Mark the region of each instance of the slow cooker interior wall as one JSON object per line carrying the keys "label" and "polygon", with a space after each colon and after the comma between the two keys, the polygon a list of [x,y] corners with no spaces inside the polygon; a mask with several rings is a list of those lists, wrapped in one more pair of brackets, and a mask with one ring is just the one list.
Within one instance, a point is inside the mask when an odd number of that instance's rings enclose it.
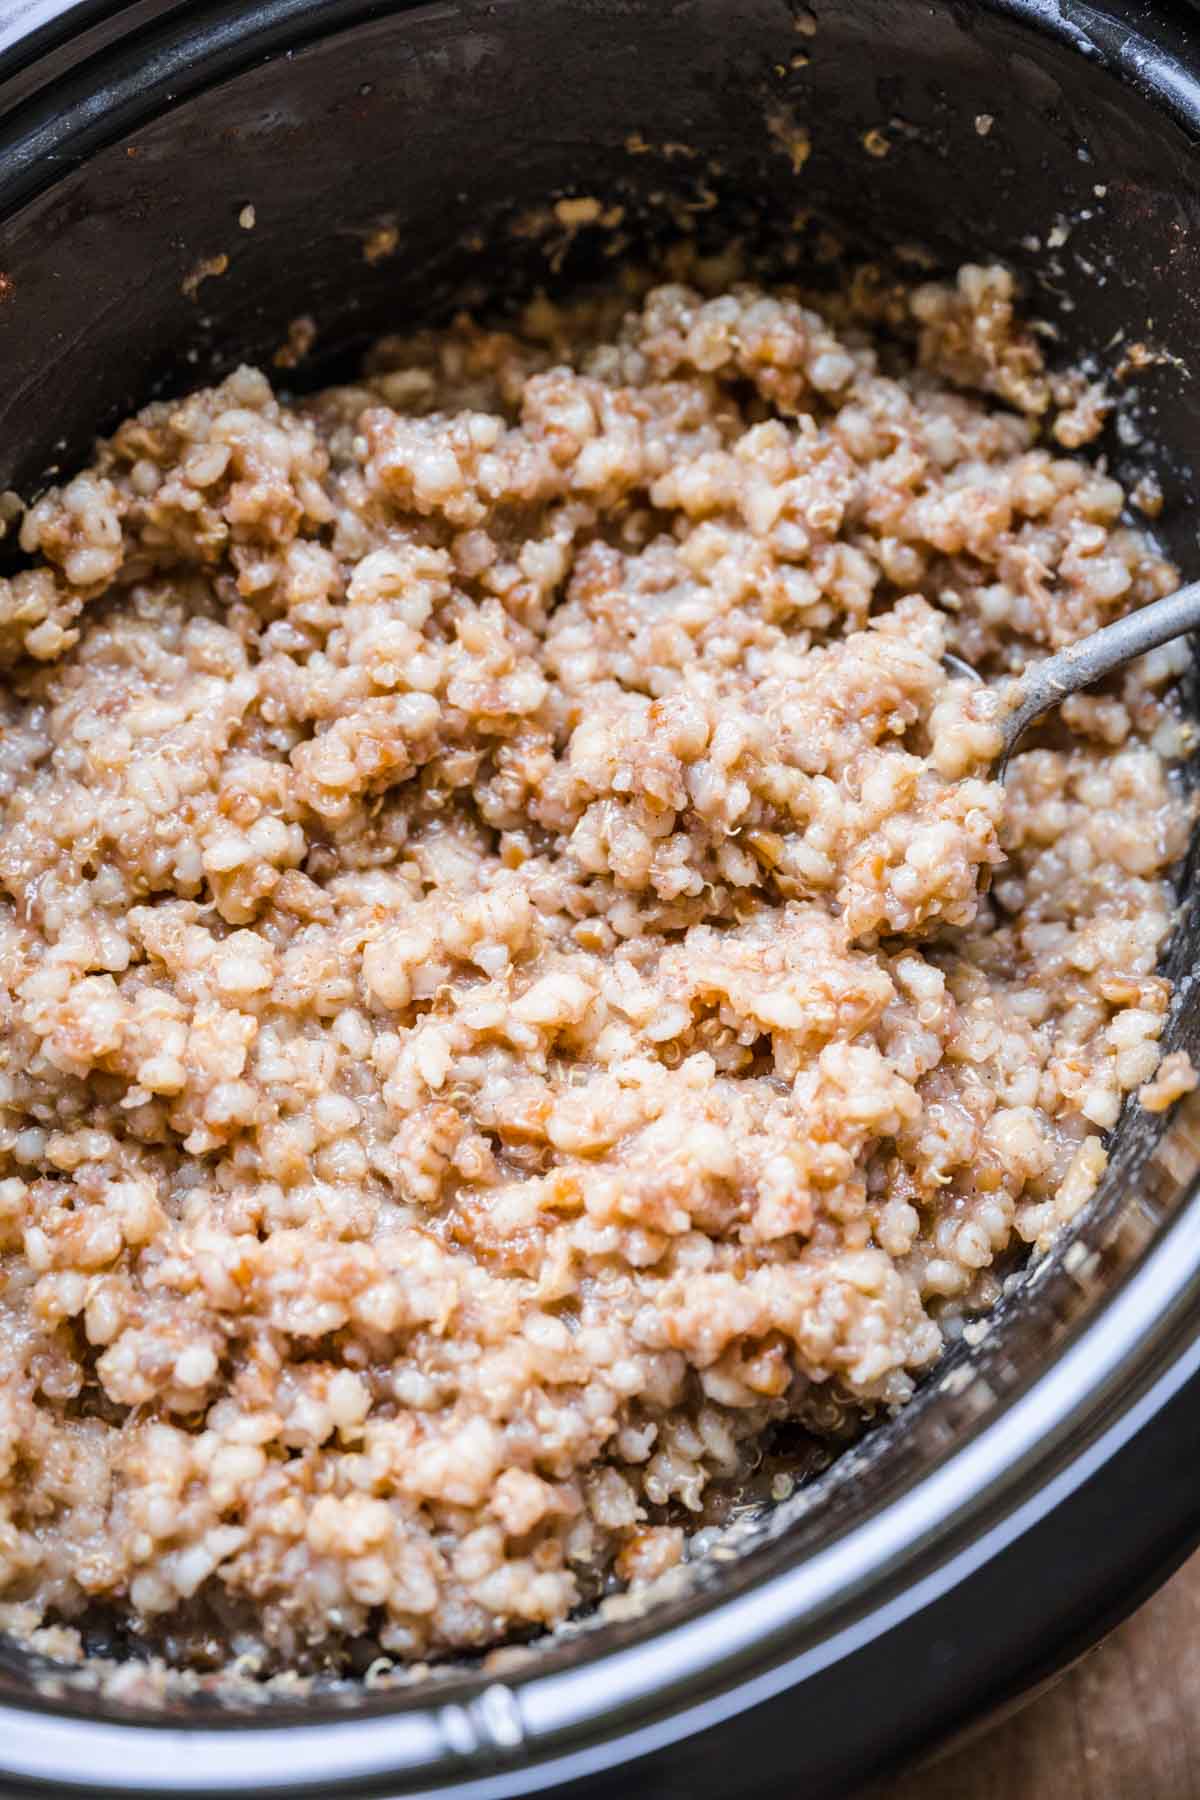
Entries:
{"label": "slow cooker interior wall", "polygon": [[[746,228],[779,247],[795,239],[797,216],[833,219],[866,249],[917,245],[943,264],[999,253],[1025,270],[1038,303],[1071,347],[1109,348],[1121,330],[1177,351],[1184,360],[1140,377],[1159,440],[1176,454],[1196,440],[1200,409],[1188,354],[1197,332],[1200,205],[1183,132],[1109,73],[1099,50],[1088,59],[988,5],[897,7],[888,0],[821,0],[815,13],[789,0],[739,0],[735,31],[726,0],[510,0],[403,8],[336,32],[337,2],[297,8],[294,27],[328,35],[170,104],[143,75],[136,50],[111,53],[0,124],[0,326],[6,376],[0,401],[0,484],[26,491],[49,468],[78,461],[95,431],[156,391],[182,388],[241,357],[269,362],[294,315],[311,313],[320,331],[313,368],[380,329],[446,312],[467,292],[483,298],[550,275],[545,237],[512,234],[558,195],[590,195],[624,204],[623,233],[636,243],[687,224],[706,235]],[[579,231],[551,277],[563,283],[594,270],[613,234]],[[142,111],[146,117],[72,169],[78,145]],[[395,252],[369,262],[365,247],[379,225],[395,229]],[[188,286],[204,262],[224,255],[228,270]],[[4,196],[40,185],[42,193],[12,214]],[[256,209],[253,231],[237,223],[246,204]]]}
{"label": "slow cooker interior wall", "polygon": [[[24,492],[85,456],[92,434],[156,391],[180,391],[244,358],[270,364],[294,316],[312,314],[321,335],[303,380],[315,381],[377,330],[444,314],[469,293],[481,303],[542,281],[568,284],[602,269],[616,238],[612,228],[564,232],[547,211],[560,196],[592,196],[623,209],[619,232],[633,252],[668,234],[746,231],[772,260],[814,253],[827,220],[864,251],[919,250],[940,265],[999,253],[1022,269],[1037,310],[1056,325],[1065,355],[1085,345],[1115,365],[1122,331],[1171,355],[1138,377],[1136,413],[1167,476],[1163,535],[1188,574],[1197,569],[1188,447],[1199,441],[1200,407],[1191,362],[1197,339],[1197,206],[1184,134],[1105,67],[993,8],[819,0],[815,13],[774,0],[742,0],[733,33],[727,0],[506,0],[395,11],[220,81],[163,109],[148,85],[143,120],[72,168],[68,86],[55,90],[63,161],[21,161],[29,110],[0,125],[0,485]],[[930,1433],[880,1441],[871,1481],[840,1486],[829,1512],[795,1531],[796,1548],[877,1501],[949,1431],[945,1404]],[[1146,1162],[1153,1137],[1145,1118],[1119,1149],[1110,1208]],[[1004,1327],[1002,1353],[1025,1366],[1048,1339],[1027,1317]],[[1172,1041],[1200,1043],[1200,1009],[1185,993]],[[1185,919],[1171,961],[1182,972],[1196,954],[1197,926]],[[1137,463],[1138,447],[1113,434],[1108,449],[1118,467]],[[395,232],[395,250],[372,261],[365,252],[380,227]],[[187,290],[188,278],[223,254],[229,264]],[[83,69],[78,89],[94,93],[102,71]],[[40,188],[13,211],[5,192]],[[113,67],[113,81],[136,74],[129,58]]]}

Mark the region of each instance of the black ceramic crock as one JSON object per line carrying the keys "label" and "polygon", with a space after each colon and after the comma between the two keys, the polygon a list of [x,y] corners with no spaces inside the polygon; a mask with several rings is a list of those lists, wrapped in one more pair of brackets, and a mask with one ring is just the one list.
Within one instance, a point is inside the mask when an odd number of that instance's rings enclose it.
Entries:
{"label": "black ceramic crock", "polygon": [[[83,458],[93,434],[154,393],[187,387],[240,358],[260,359],[292,385],[345,368],[372,331],[548,284],[584,280],[681,232],[711,243],[736,230],[768,261],[829,267],[833,239],[918,269],[999,255],[1019,269],[1063,356],[1088,350],[1110,368],[1136,340],[1152,353],[1103,452],[1128,477],[1147,456],[1164,474],[1163,538],[1190,577],[1200,573],[1192,460],[1200,440],[1200,37],[1188,10],[1044,0],[341,0],[0,0],[0,486],[26,493]],[[1200,1124],[1186,1108],[1166,1124],[1132,1116],[1119,1128],[1106,1187],[1070,1240],[1008,1299],[984,1343],[952,1352],[910,1409],[746,1534],[736,1557],[700,1559],[684,1592],[646,1616],[583,1629],[511,1666],[467,1666],[391,1695],[344,1688],[240,1712],[198,1699],[151,1714],[76,1691],[11,1647],[0,1652],[0,1792],[106,1795],[525,1795],[558,1791],[698,1800],[833,1794],[946,1738],[1062,1668],[1152,1588],[1200,1536]],[[1171,970],[1184,977],[1200,941],[1185,874]],[[1200,991],[1182,984],[1170,1042],[1200,1045]],[[273,360],[299,315],[317,326],[314,352],[296,369]],[[597,198],[608,224],[564,225],[561,198]]]}

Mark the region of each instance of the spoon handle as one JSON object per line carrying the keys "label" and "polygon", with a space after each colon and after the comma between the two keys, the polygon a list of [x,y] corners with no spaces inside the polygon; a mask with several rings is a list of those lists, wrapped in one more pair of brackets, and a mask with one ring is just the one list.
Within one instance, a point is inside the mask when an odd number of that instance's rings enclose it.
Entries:
{"label": "spoon handle", "polygon": [[1015,684],[1013,702],[1003,721],[1004,742],[1001,770],[1023,733],[1033,722],[1070,695],[1088,688],[1113,670],[1184,633],[1200,629],[1200,582],[1195,582],[1115,622],[1027,669]]}

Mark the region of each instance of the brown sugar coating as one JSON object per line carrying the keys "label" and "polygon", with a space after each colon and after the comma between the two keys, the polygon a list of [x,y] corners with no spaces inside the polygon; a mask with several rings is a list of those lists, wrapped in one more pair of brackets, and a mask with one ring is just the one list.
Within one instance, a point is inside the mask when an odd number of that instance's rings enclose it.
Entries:
{"label": "brown sugar coating", "polygon": [[[996,785],[994,695],[944,672],[947,645],[995,677],[1172,588],[1175,573],[1122,517],[1122,488],[1073,451],[1100,428],[1102,400],[1082,379],[1048,375],[1001,270],[963,269],[955,286],[852,290],[817,310],[788,291],[667,285],[558,309],[538,302],[510,332],[470,324],[381,344],[362,383],[286,405],[254,370],[137,416],[23,519],[31,569],[0,585],[0,1100],[0,1622],[25,1632],[101,1603],[152,1634],[190,1603],[240,1621],[230,1651],[259,1641],[285,1663],[367,1634],[392,1656],[421,1658],[561,1621],[606,1571],[640,1583],[676,1562],[708,1485],[743,1468],[772,1420],[829,1418],[904,1402],[940,1350],[946,1313],[986,1310],[1020,1247],[1046,1244],[1093,1192],[1124,1093],[1154,1079],[1169,988],[1154,971],[1173,913],[1165,873],[1185,843],[1186,808],[1170,787],[1172,652],[1145,659],[1102,693],[1077,699]],[[1190,1076],[1174,1063],[1150,1096],[1165,1106]]]}

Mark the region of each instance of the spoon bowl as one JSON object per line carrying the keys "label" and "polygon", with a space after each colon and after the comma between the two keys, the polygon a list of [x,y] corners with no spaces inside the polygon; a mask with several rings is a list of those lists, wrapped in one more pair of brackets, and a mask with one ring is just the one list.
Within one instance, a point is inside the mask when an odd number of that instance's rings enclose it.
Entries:
{"label": "spoon bowl", "polygon": [[[1092,687],[1110,673],[1155,648],[1200,628],[1200,582],[1195,582],[1111,624],[1027,668],[1009,684],[999,722],[1003,740],[994,769],[994,778],[1003,781],[1011,758],[1029,727],[1069,696]],[[942,656],[943,667],[954,677],[981,683],[983,679],[969,663],[950,652]]]}

